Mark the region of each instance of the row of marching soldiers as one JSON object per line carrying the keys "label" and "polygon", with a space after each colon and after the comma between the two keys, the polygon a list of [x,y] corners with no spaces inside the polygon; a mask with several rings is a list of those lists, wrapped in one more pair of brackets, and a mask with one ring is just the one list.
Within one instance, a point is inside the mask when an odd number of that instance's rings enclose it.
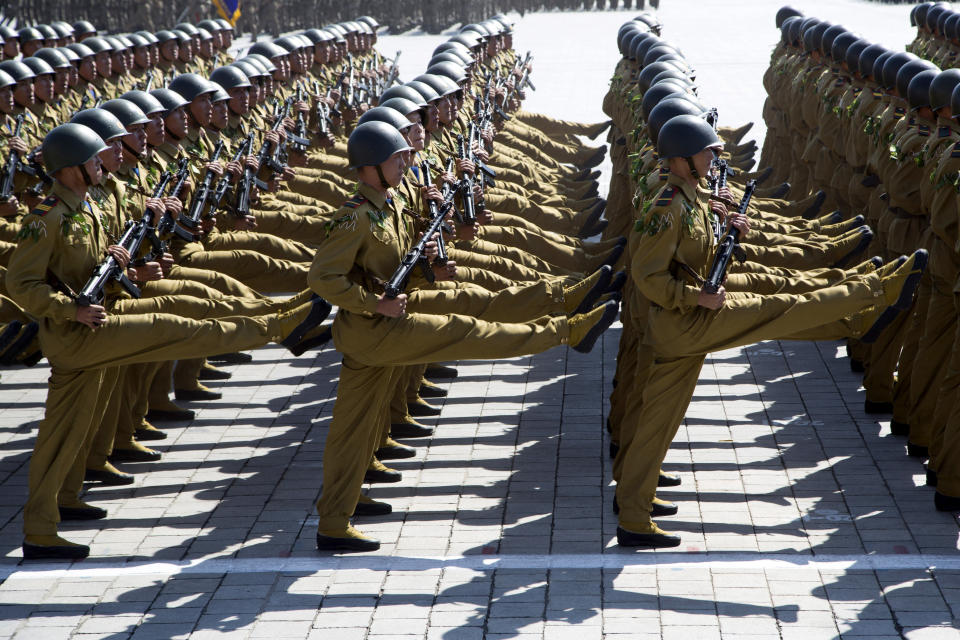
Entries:
{"label": "row of marching soldiers", "polygon": [[[91,550],[57,535],[60,521],[105,519],[107,511],[88,502],[97,486],[135,483],[116,463],[156,461],[161,453],[141,443],[167,437],[151,423],[164,419],[191,420],[194,414],[169,400],[171,378],[180,402],[218,397],[197,381],[230,376],[204,360],[249,361],[242,351],[277,341],[297,356],[332,340],[344,359],[325,454],[317,547],[324,550],[366,550],[380,545],[351,526],[351,518],[389,514],[392,506],[360,492],[364,483],[399,482],[402,474],[382,462],[412,457],[416,450],[399,441],[433,434],[415,418],[441,413],[423,398],[442,398],[447,392],[428,378],[456,377],[456,369],[432,363],[535,353],[563,343],[587,352],[616,318],[625,273],[613,274],[626,242],[621,237],[589,241],[607,227],[595,177],[607,149],[586,145],[579,136],[596,137],[608,127],[555,120],[519,109],[533,67],[512,50],[512,23],[500,16],[464,28],[436,49],[425,74],[397,85],[397,67],[374,50],[378,24],[370,17],[256,43],[239,59],[210,69],[197,53],[211,32],[215,59],[226,63],[227,28],[176,25],[185,38],[97,36],[0,63],[0,102],[7,145],[4,190],[3,318],[23,353],[44,355],[52,367],[45,413],[30,462],[22,548],[26,558],[83,558]],[[340,308],[332,325],[323,325],[333,304]]]}
{"label": "row of marching soldiers", "polygon": [[[874,257],[867,250],[875,236],[862,217],[823,207],[826,195],[801,184],[780,182],[780,155],[772,167],[762,158],[759,171],[751,173],[756,145],[741,141],[750,125],[734,129],[718,126],[719,113],[700,101],[694,72],[681,51],[662,37],[660,24],[644,15],[622,25],[616,37],[621,55],[603,106],[614,122],[609,135],[614,170],[607,204],[608,232],[628,237],[627,263],[630,277],[623,292],[623,327],[608,425],[616,491],[612,510],[619,514],[618,541],[622,546],[669,547],[680,545],[680,536],[662,529],[655,520],[680,511],[664,493],[684,480],[661,467],[690,402],[706,354],[769,339],[850,339],[866,345],[879,345],[908,314],[928,260],[924,250]],[[778,143],[772,147],[779,154],[800,153],[803,145]],[[792,70],[779,76],[789,81],[800,75]],[[800,104],[800,96],[791,96],[789,104]]]}
{"label": "row of marching soldiers", "polygon": [[[960,355],[958,327],[960,301],[955,292],[960,281],[960,245],[958,241],[958,171],[960,167],[960,131],[955,116],[960,113],[960,69],[943,69],[913,53],[887,49],[826,21],[806,17],[790,7],[783,7],[776,18],[781,35],[764,82],[769,95],[765,111],[769,134],[763,155],[782,177],[807,190],[821,189],[831,206],[845,212],[863,212],[875,234],[870,250],[887,260],[920,247],[929,253],[929,262],[913,305],[872,346],[853,341],[848,346],[852,369],[864,372],[865,412],[890,416],[891,434],[906,437],[908,455],[926,462],[926,484],[934,489],[934,506],[941,511],[960,510]],[[911,11],[912,20],[922,26],[911,48],[947,65],[953,57],[935,39],[954,31],[960,15],[927,2]]]}

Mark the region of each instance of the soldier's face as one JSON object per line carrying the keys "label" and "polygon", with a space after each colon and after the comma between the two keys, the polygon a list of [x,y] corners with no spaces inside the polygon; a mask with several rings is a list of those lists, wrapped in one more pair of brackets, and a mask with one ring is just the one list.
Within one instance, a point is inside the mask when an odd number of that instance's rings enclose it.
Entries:
{"label": "soldier's face", "polygon": [[170,40],[161,44],[159,50],[162,58],[168,61],[176,60],[179,54],[179,44],[174,40]]}
{"label": "soldier's face", "polygon": [[117,52],[112,56],[111,63],[111,69],[115,71],[119,76],[127,71],[126,65],[126,58],[123,52]]}
{"label": "soldier's face", "polygon": [[391,187],[395,187],[399,185],[406,170],[407,164],[404,159],[405,153],[408,157],[410,152],[401,151],[394,154],[385,162],[381,166],[384,177],[386,181]]}
{"label": "soldier's face", "polygon": [[43,46],[43,40],[33,40],[25,42],[21,46],[24,57],[28,57],[32,55]]}
{"label": "soldier's face", "polygon": [[98,154],[101,162],[106,172],[114,172],[119,170],[122,159],[122,149],[121,138],[118,138],[108,143],[108,148]]}
{"label": "soldier's face", "polygon": [[19,41],[15,39],[11,39],[6,41],[3,48],[4,53],[6,58],[15,58],[19,53],[20,49],[19,45]]}
{"label": "soldier's face", "polygon": [[54,89],[55,95],[61,95],[65,93],[69,86],[71,72],[71,68],[60,68],[55,71]]}
{"label": "soldier's face", "polygon": [[427,120],[425,126],[426,131],[431,132],[436,130],[439,126],[440,121],[438,108],[436,102],[432,103],[429,103],[427,109]]}
{"label": "soldier's face", "polygon": [[82,167],[82,169],[86,174],[92,184],[98,184],[102,181],[103,175],[101,161],[98,154],[86,162]]}
{"label": "soldier's face", "polygon": [[437,104],[439,121],[444,124],[449,124],[453,118],[453,112],[449,98],[450,97],[444,97],[439,100]]}
{"label": "soldier's face", "polygon": [[150,66],[150,55],[147,47],[141,47],[134,47],[134,61],[137,66],[144,69]]}
{"label": "soldier's face", "polygon": [[79,75],[89,82],[96,78],[96,68],[94,59],[90,57],[82,59],[78,68]]}
{"label": "soldier's face", "polygon": [[0,90],[0,111],[7,113],[12,113],[14,109],[14,96],[11,87],[5,87]]}
{"label": "soldier's face", "polygon": [[424,148],[425,142],[425,131],[423,127],[421,114],[418,110],[407,115],[407,119],[414,125],[407,131],[406,138],[415,151],[420,151]]}
{"label": "soldier's face", "polygon": [[163,144],[165,140],[165,128],[164,119],[161,113],[156,113],[150,116],[150,123],[146,125],[145,130],[148,143],[153,146],[158,146]]}
{"label": "soldier's face", "polygon": [[185,109],[181,107],[171,112],[164,120],[165,128],[173,135],[177,138],[183,138],[187,132],[187,119]]}
{"label": "soldier's face", "polygon": [[221,49],[226,49],[230,47],[232,43],[232,38],[233,34],[229,31],[222,31],[222,45]]}
{"label": "soldier's face", "polygon": [[228,123],[228,102],[223,100],[213,103],[212,108],[210,123],[212,126],[218,129],[222,129],[226,127]]}
{"label": "soldier's face", "polygon": [[142,155],[146,151],[147,145],[147,137],[145,125],[132,125],[127,128],[128,134],[121,139],[126,145],[135,150],[138,155]]}
{"label": "soldier's face", "polygon": [[210,94],[202,94],[194,99],[190,105],[190,110],[193,117],[201,126],[207,126],[210,121],[212,113],[212,106]]}
{"label": "soldier's face", "polygon": [[230,110],[239,115],[246,115],[249,110],[250,93],[248,89],[240,87],[229,89],[230,100],[228,104]]}
{"label": "soldier's face", "polygon": [[72,66],[69,70],[69,74],[68,85],[71,87],[75,87],[78,83],[79,79],[79,75],[77,67]]}
{"label": "soldier's face", "polygon": [[200,44],[200,50],[201,54],[207,57],[212,57],[214,53],[214,42],[211,38],[206,40],[202,40]]}
{"label": "soldier's face", "polygon": [[97,74],[103,77],[108,78],[112,75],[112,62],[109,52],[100,52],[95,55],[95,58]]}
{"label": "soldier's face", "polygon": [[17,104],[24,107],[32,106],[35,102],[34,83],[32,79],[27,79],[17,82],[15,91],[14,92],[14,97]]}

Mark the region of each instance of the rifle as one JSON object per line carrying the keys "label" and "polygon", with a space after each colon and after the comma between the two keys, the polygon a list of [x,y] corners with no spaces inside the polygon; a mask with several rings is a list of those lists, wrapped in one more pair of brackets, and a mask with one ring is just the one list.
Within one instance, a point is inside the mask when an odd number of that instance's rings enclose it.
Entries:
{"label": "rifle", "polygon": [[[216,175],[213,171],[208,170],[194,195],[187,212],[180,216],[180,222],[189,229],[195,229],[199,226],[200,218],[211,192],[213,181]],[[208,162],[217,162],[224,146],[224,142],[220,138]]]}
{"label": "rifle", "polygon": [[147,80],[145,82],[143,91],[149,93],[152,87],[154,76],[152,71],[149,71]]}
{"label": "rifle", "polygon": [[[220,207],[224,197],[234,177],[228,169],[222,177],[216,186],[210,208],[211,215],[217,211]],[[232,162],[238,162],[244,155],[248,154],[253,142],[254,134],[251,132],[237,150],[232,159]]]}
{"label": "rifle", "polygon": [[[716,293],[722,285],[731,259],[735,258],[742,263],[747,257],[738,242],[739,230],[731,226],[719,244],[708,277],[703,286],[704,290],[712,294]],[[756,180],[750,180],[746,186],[743,197],[738,207],[738,214],[745,214],[756,187]]]}
{"label": "rifle", "polygon": [[[109,280],[117,280],[130,295],[136,298],[140,298],[140,289],[126,276],[125,269],[114,259],[112,255],[108,255],[106,259],[97,266],[93,274],[76,297],[76,301],[79,306],[85,307],[102,302],[104,298],[104,288]],[[140,220],[127,222],[124,233],[117,244],[125,248],[131,256],[137,255],[144,239],[148,237],[148,233],[152,231],[152,224],[155,213],[150,209],[146,209]],[[152,198],[161,198],[172,176],[169,172],[164,172],[152,194]]]}
{"label": "rifle", "polygon": [[[476,224],[477,219],[476,212],[476,207],[473,190],[474,182],[474,177],[470,175],[462,179],[458,188],[461,194],[463,209],[461,217],[463,224],[472,226]],[[458,134],[457,138],[458,148],[458,157],[461,159],[467,159],[463,136]]]}
{"label": "rifle", "polygon": [[[269,186],[257,178],[252,168],[247,167],[237,187],[236,205],[233,213],[240,219],[249,215],[252,187],[256,186],[265,191]],[[270,154],[270,142],[265,139],[257,155],[258,167],[262,168],[266,164],[276,172],[282,172],[283,166],[278,166],[275,157],[279,151],[279,144],[274,154]],[[275,131],[279,129],[290,107],[291,102],[289,98],[284,102],[283,107],[278,107],[274,123],[270,131]]]}
{"label": "rifle", "polygon": [[77,110],[71,113],[71,118],[77,114],[85,109],[88,102],[89,102],[90,96],[88,93],[85,93]]}
{"label": "rifle", "polygon": [[391,68],[389,73],[381,86],[380,94],[386,89],[391,87],[398,78],[398,60],[402,52],[398,50],[391,64]]}
{"label": "rifle", "polygon": [[[349,67],[349,96],[345,101],[348,108],[352,107],[356,104],[355,75],[355,70],[354,59],[352,53],[348,53]],[[341,93],[341,100],[343,97]]]}
{"label": "rifle", "polygon": [[[443,236],[443,232],[452,233],[452,229],[443,222],[440,227],[441,231],[438,240],[438,254],[435,263],[446,264],[448,257]],[[424,161],[420,166],[424,185],[429,188],[433,185],[429,162]],[[435,220],[439,214],[440,208],[435,201],[431,200],[428,203],[431,221]],[[449,188],[444,195],[444,203],[451,202],[453,198],[449,193]],[[430,278],[425,272],[425,277]]]}
{"label": "rifle", "polygon": [[716,131],[718,127],[718,111],[716,107],[711,108],[705,118],[708,123],[713,127],[714,131]]}
{"label": "rifle", "polygon": [[[428,282],[433,282],[435,278],[431,268],[424,255],[426,244],[431,241],[434,234],[441,230],[447,213],[453,205],[453,197],[456,191],[451,191],[450,195],[439,208],[435,202],[431,202],[430,210],[432,218],[427,229],[417,243],[406,253],[399,266],[385,286],[385,296],[389,299],[394,299],[402,292],[413,269],[420,263],[423,270],[424,275]],[[421,166],[425,176],[429,176],[429,165],[425,163]],[[429,186],[429,177],[424,182]],[[442,247],[442,232],[440,244]]]}
{"label": "rifle", "polygon": [[[710,179],[712,195],[718,197],[720,190],[726,186],[728,173],[728,163],[724,160],[717,160],[714,164],[716,171],[716,175]],[[719,242],[723,232],[723,228],[719,216],[714,216],[714,234],[715,240]]]}
{"label": "rifle", "polygon": [[[299,153],[304,154],[311,143],[307,137],[308,134],[306,122],[302,112],[298,110],[296,118],[296,127],[293,133],[288,132],[288,139],[294,143],[294,149]],[[298,83],[296,94],[296,101],[299,102],[303,100],[303,93],[302,84]]]}
{"label": "rifle", "polygon": [[[13,193],[14,178],[21,164],[19,154],[19,152],[11,151],[6,164],[3,170],[3,181],[0,187],[0,200],[6,201]],[[22,113],[16,117],[16,126],[12,135],[14,137],[19,137],[21,132],[24,120],[24,114]]]}
{"label": "rifle", "polygon": [[[197,239],[193,233],[178,225],[169,212],[165,210],[154,230],[149,231],[147,236],[152,246],[150,254],[143,262],[154,260],[168,252],[168,245],[166,241],[159,239],[172,233],[189,243]],[[171,197],[178,197],[189,175],[189,158],[183,158],[178,161],[178,172],[173,176],[174,186],[170,193]]]}
{"label": "rifle", "polygon": [[496,172],[476,157],[473,148],[475,140],[479,145],[480,136],[473,121],[469,126],[469,160],[477,166],[481,173],[484,182],[487,186],[496,187],[495,182]]}

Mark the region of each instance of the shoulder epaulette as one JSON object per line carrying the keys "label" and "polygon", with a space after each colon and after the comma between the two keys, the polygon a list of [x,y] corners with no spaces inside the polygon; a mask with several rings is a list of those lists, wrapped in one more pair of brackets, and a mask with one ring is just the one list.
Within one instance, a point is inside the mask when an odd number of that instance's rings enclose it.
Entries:
{"label": "shoulder epaulette", "polygon": [[350,208],[357,208],[366,201],[366,198],[362,195],[358,193],[353,196],[345,202],[343,206]]}
{"label": "shoulder epaulette", "polygon": [[659,178],[663,180],[666,180],[670,173],[669,169],[665,167],[661,167],[659,170]]}
{"label": "shoulder epaulette", "polygon": [[953,158],[960,158],[960,142],[958,142],[953,146],[950,157]]}
{"label": "shoulder epaulette", "polygon": [[676,195],[677,190],[674,186],[670,186],[665,189],[655,203],[655,207],[665,207],[670,205]]}
{"label": "shoulder epaulette", "polygon": [[55,195],[51,195],[46,198],[31,211],[34,215],[43,216],[59,202],[59,198]]}
{"label": "shoulder epaulette", "polygon": [[895,107],[894,114],[897,117],[903,117],[906,113],[906,109],[902,107]]}
{"label": "shoulder epaulette", "polygon": [[924,124],[920,124],[918,127],[918,134],[923,137],[928,137],[930,134],[930,127]]}
{"label": "shoulder epaulette", "polygon": [[881,91],[874,89],[872,90],[871,91],[872,97],[875,99],[879,99],[884,95]]}
{"label": "shoulder epaulette", "polygon": [[938,138],[944,138],[949,136],[951,132],[951,128],[947,126],[942,126],[938,128]]}

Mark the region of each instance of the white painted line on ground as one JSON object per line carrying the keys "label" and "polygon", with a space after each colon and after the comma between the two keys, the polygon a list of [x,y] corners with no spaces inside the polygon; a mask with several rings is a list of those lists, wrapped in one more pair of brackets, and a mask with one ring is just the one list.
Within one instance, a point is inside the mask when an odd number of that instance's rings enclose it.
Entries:
{"label": "white painted line on ground", "polygon": [[110,577],[118,574],[168,577],[187,574],[310,573],[335,570],[411,571],[451,568],[484,571],[503,569],[621,569],[625,570],[649,568],[691,569],[816,570],[834,571],[857,570],[906,570],[936,568],[942,570],[960,570],[960,555],[890,554],[866,555],[819,555],[728,553],[675,553],[639,552],[635,554],[623,553],[601,554],[427,556],[328,556],[281,558],[215,558],[176,562],[89,561],[74,563],[10,563],[0,566],[0,580]]}

